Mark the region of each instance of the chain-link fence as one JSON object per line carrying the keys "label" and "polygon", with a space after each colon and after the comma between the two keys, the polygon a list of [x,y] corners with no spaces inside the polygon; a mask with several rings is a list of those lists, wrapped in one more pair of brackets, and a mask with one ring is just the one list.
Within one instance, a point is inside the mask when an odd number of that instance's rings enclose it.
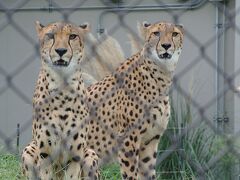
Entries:
{"label": "chain-link fence", "polygon": [[[1,54],[0,69],[0,104],[1,122],[0,133],[1,145],[5,151],[16,153],[31,140],[32,118],[32,96],[40,65],[39,47],[33,21],[39,20],[44,24],[56,21],[69,21],[79,24],[85,22],[90,22],[93,34],[97,34],[101,38],[98,45],[105,41],[104,31],[116,38],[120,43],[127,57],[133,54],[129,50],[130,44],[126,33],[141,40],[136,29],[137,21],[149,20],[149,22],[168,21],[178,24],[183,24],[185,32],[184,48],[176,70],[171,91],[171,116],[168,127],[159,144],[156,170],[159,179],[239,179],[239,173],[239,126],[239,110],[240,104],[238,87],[239,81],[240,64],[238,59],[240,43],[240,12],[240,4],[237,0],[233,1],[209,0],[173,0],[169,1],[159,0],[146,1],[142,0],[133,0],[128,2],[123,0],[77,1],[60,1],[48,0],[41,2],[33,0],[23,0],[19,1],[0,1],[0,50]],[[111,96],[122,87],[122,77],[131,72],[139,64],[135,64],[123,74],[114,74],[119,83],[109,92],[103,95],[100,101],[90,108],[90,117],[79,126],[87,124],[95,114],[95,109],[108,101]],[[142,105],[132,92],[125,88],[127,95],[135,100],[144,111],[141,119],[126,130],[126,134],[130,133],[141,123],[149,118],[149,109],[155,106],[159,98],[150,107]],[[108,152],[108,157],[119,150],[124,136],[118,140],[119,144]],[[99,124],[110,136],[118,136],[105,124]],[[88,54],[90,60],[95,54],[95,44],[92,53]],[[105,62],[104,67],[110,65]],[[107,161],[109,157],[102,160]]]}

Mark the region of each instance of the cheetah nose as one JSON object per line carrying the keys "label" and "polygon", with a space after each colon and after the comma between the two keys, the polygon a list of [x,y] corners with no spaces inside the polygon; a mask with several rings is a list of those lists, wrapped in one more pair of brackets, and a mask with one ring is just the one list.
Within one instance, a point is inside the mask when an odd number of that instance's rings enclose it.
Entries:
{"label": "cheetah nose", "polygon": [[166,50],[168,50],[171,46],[171,44],[167,44],[165,43],[160,45]]}
{"label": "cheetah nose", "polygon": [[65,48],[57,48],[59,49],[55,49],[55,50],[60,57],[62,57],[67,51],[67,49]]}

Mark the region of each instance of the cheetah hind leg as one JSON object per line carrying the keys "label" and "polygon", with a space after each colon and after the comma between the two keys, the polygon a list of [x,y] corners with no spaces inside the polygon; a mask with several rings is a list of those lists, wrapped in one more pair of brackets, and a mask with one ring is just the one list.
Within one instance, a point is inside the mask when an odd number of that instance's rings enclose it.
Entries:
{"label": "cheetah hind leg", "polygon": [[[50,157],[47,153],[39,152],[41,153],[38,156],[39,159],[37,167],[38,167],[39,171],[39,178],[42,180],[51,180],[56,179],[56,175],[54,171],[54,164],[52,163],[52,159],[54,159],[54,156]],[[47,154],[46,157],[42,156],[41,154]]]}
{"label": "cheetah hind leg", "polygon": [[38,171],[36,167],[37,167],[38,159],[38,152],[39,152],[38,148],[36,144],[36,141],[33,141],[25,147],[22,153],[21,158],[21,165],[23,176],[28,177],[26,178],[32,180],[37,179],[37,177]]}
{"label": "cheetah hind leg", "polygon": [[138,176],[139,166],[138,168],[139,156],[140,138],[137,137],[136,133],[132,132],[134,133],[128,136],[130,137],[125,138],[120,151],[119,152],[118,157],[119,155],[119,161],[121,169],[122,179],[126,179],[126,180],[130,179],[134,180],[138,180]]}

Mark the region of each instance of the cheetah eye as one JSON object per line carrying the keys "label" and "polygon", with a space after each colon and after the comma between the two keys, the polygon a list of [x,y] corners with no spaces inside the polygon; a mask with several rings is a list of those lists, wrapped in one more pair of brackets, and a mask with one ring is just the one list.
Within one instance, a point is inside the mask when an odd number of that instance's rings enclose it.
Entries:
{"label": "cheetah eye", "polygon": [[159,37],[160,36],[160,32],[158,31],[156,31],[152,33],[154,34],[154,35]]}
{"label": "cheetah eye", "polygon": [[54,34],[52,33],[48,33],[45,35],[49,38],[47,39],[54,39]]}
{"label": "cheetah eye", "polygon": [[174,37],[175,37],[180,33],[177,32],[173,32],[172,35]]}
{"label": "cheetah eye", "polygon": [[76,34],[70,34],[69,38],[70,40],[74,40],[77,36]]}

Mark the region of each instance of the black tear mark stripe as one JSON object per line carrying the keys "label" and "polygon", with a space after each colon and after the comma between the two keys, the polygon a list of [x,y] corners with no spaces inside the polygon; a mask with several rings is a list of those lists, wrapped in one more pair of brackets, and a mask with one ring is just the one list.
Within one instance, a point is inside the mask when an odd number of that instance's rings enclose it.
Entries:
{"label": "black tear mark stripe", "polygon": [[70,48],[72,53],[71,52],[71,57],[69,61],[69,64],[73,56],[73,50],[70,43],[70,38],[68,41],[68,44]]}
{"label": "black tear mark stripe", "polygon": [[80,36],[78,34],[79,42],[80,47],[84,45],[82,44]]}
{"label": "black tear mark stripe", "polygon": [[176,47],[175,43],[173,39],[174,37],[172,35],[172,41],[174,46],[174,50]]}
{"label": "black tear mark stripe", "polygon": [[50,59],[52,59],[51,56],[51,50],[52,50],[55,43],[55,38],[53,38],[53,42],[50,48],[49,55]]}
{"label": "black tear mark stripe", "polygon": [[158,51],[157,48],[160,42],[160,36],[159,39],[157,43],[155,48],[158,55]]}

